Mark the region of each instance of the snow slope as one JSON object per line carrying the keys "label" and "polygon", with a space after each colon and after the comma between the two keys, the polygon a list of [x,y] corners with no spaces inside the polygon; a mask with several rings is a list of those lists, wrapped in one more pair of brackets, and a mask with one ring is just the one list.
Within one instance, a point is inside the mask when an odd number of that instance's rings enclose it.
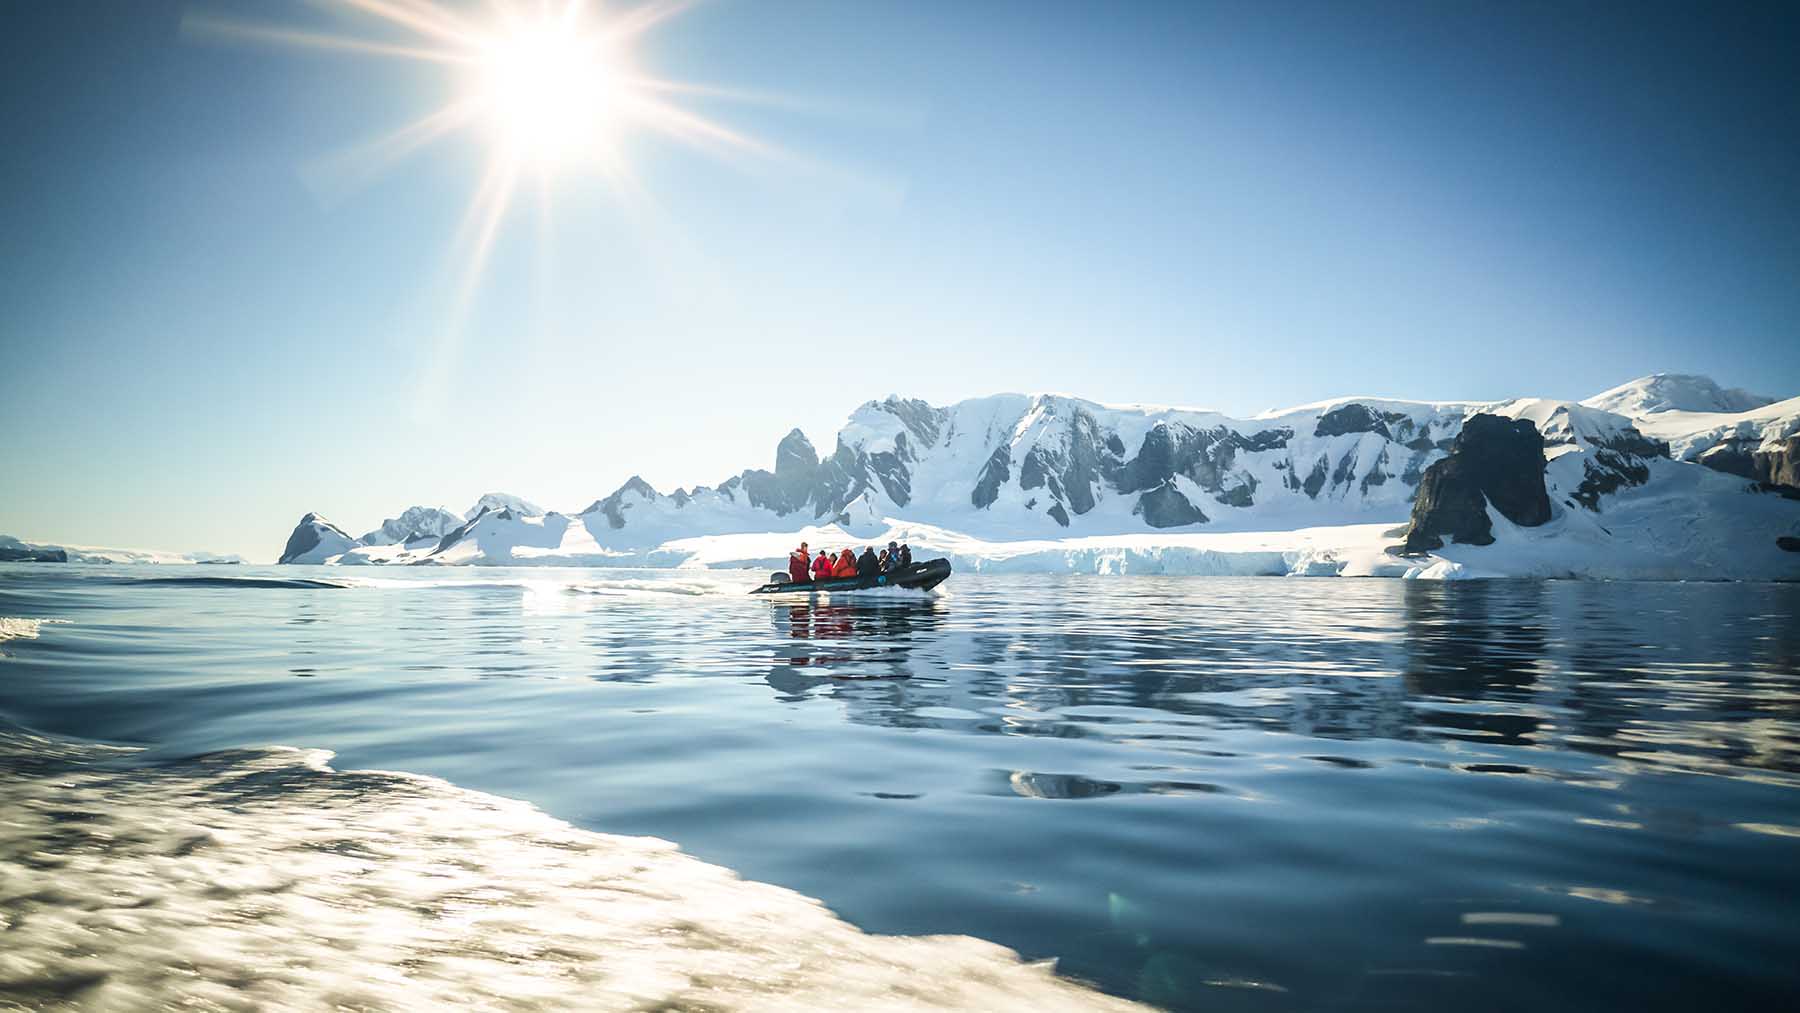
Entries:
{"label": "snow slope", "polygon": [[1671,411],[1707,413],[1739,413],[1753,410],[1771,404],[1776,399],[1735,388],[1724,388],[1709,378],[1695,375],[1659,373],[1630,381],[1584,400],[1582,405],[1635,418]]}
{"label": "snow slope", "polygon": [[[946,554],[962,568],[1087,572],[1442,574],[1451,572],[1800,578],[1800,554],[1778,551],[1775,538],[1800,533],[1800,501],[1757,489],[1738,459],[1702,460],[1708,447],[1779,447],[1800,428],[1800,398],[1733,413],[1696,412],[1685,406],[1758,400],[1700,378],[1657,375],[1579,402],[1527,397],[1492,404],[1342,397],[1241,419],[1202,409],[1102,404],[1063,395],[999,394],[941,407],[895,397],[857,407],[824,456],[796,429],[778,443],[773,470],[749,469],[716,486],[660,492],[637,477],[576,513],[547,512],[516,496],[489,493],[452,528],[448,511],[417,507],[359,540],[312,514],[295,533],[306,548],[291,561],[347,564],[721,566],[777,567],[801,536],[835,545],[911,541],[916,554]],[[1479,412],[1532,421],[1545,439],[1545,484],[1556,514],[1549,525],[1528,531],[1501,526],[1495,547],[1450,546],[1432,561],[1402,560],[1381,551],[1407,522],[1424,472],[1445,457],[1467,418]],[[1754,466],[1779,475],[1780,461],[1764,456]],[[1553,559],[1560,546],[1571,552],[1559,570]],[[399,526],[424,537],[400,543]],[[415,522],[428,516],[440,526],[427,532]]]}

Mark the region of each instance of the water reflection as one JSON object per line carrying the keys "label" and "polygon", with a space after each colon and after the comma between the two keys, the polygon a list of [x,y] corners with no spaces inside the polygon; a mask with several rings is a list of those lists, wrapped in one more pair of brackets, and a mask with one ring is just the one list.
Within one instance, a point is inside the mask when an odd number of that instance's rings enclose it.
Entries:
{"label": "water reflection", "polygon": [[[924,602],[790,604],[769,608],[776,637],[764,649],[767,682],[790,704],[843,679],[905,679],[907,684],[843,697],[850,721],[900,728],[932,728],[963,733],[1098,739],[1207,756],[1221,734],[1245,727],[1343,741],[1454,742],[1499,749],[1558,749],[1718,773],[1744,766],[1799,772],[1792,720],[1800,703],[1792,663],[1777,661],[1797,638],[1781,624],[1768,625],[1715,603],[1681,605],[1701,641],[1669,659],[1669,637],[1691,639],[1659,603],[1643,614],[1622,611],[1593,585],[1540,582],[1344,582],[1344,595],[1321,596],[1273,581],[1093,582],[1076,593],[1038,592],[1027,609],[1008,607],[986,588]],[[1479,773],[1543,773],[1536,764],[1477,757],[1460,768]],[[1372,766],[1368,758],[1323,753],[1306,758],[1352,770]],[[1760,591],[1785,601],[1795,589]]]}

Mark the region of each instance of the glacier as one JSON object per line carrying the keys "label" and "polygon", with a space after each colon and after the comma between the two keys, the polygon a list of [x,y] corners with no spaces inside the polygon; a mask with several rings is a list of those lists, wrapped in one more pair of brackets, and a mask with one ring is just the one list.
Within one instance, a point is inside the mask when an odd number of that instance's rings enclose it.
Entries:
{"label": "glacier", "polygon": [[[1680,374],[1655,374],[1579,402],[1530,397],[1488,403],[1347,396],[1237,419],[1208,409],[1104,404],[1062,394],[1001,394],[940,406],[893,396],[855,408],[825,456],[797,429],[778,442],[772,470],[748,469],[715,485],[660,492],[637,476],[576,512],[548,511],[514,495],[490,492],[461,516],[439,507],[412,507],[358,539],[316,514],[307,514],[291,536],[281,562],[344,565],[540,565],[779,568],[797,541],[833,546],[909,542],[918,556],[946,555],[960,570],[1017,572],[1470,577],[1518,576],[1665,579],[1800,579],[1800,397],[1777,401]],[[1482,493],[1459,493],[1464,526],[1479,533],[1402,553],[1421,519],[1419,490],[1430,472],[1480,474],[1482,449],[1459,439],[1469,418],[1491,415],[1530,435],[1530,459],[1505,480],[1543,486],[1548,512],[1510,518]]]}

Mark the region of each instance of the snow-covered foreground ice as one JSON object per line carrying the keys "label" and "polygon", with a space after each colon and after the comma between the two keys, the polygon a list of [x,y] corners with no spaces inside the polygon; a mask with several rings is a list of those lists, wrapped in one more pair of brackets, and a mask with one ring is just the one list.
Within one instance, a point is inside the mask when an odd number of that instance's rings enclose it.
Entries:
{"label": "snow-covered foreground ice", "polygon": [[328,752],[275,748],[222,752],[170,765],[136,765],[131,750],[67,742],[0,728],[0,928],[0,1005],[96,1009],[707,1009],[712,1010],[1139,1009],[1070,981],[997,945],[963,936],[897,937],[865,934],[800,893],[754,882],[683,854],[668,841],[583,832],[523,804],[409,774],[332,771]]}

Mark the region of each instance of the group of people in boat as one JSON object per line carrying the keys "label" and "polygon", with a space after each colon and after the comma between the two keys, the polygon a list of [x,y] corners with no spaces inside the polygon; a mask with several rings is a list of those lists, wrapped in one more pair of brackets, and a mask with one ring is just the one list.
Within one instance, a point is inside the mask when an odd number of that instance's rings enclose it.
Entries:
{"label": "group of people in boat", "polygon": [[790,555],[788,571],[791,582],[801,583],[867,576],[899,570],[912,565],[912,554],[909,546],[890,541],[878,554],[870,547],[864,546],[860,555],[850,548],[845,548],[835,556],[828,550],[823,548],[815,555],[809,552],[809,545],[804,541]]}

